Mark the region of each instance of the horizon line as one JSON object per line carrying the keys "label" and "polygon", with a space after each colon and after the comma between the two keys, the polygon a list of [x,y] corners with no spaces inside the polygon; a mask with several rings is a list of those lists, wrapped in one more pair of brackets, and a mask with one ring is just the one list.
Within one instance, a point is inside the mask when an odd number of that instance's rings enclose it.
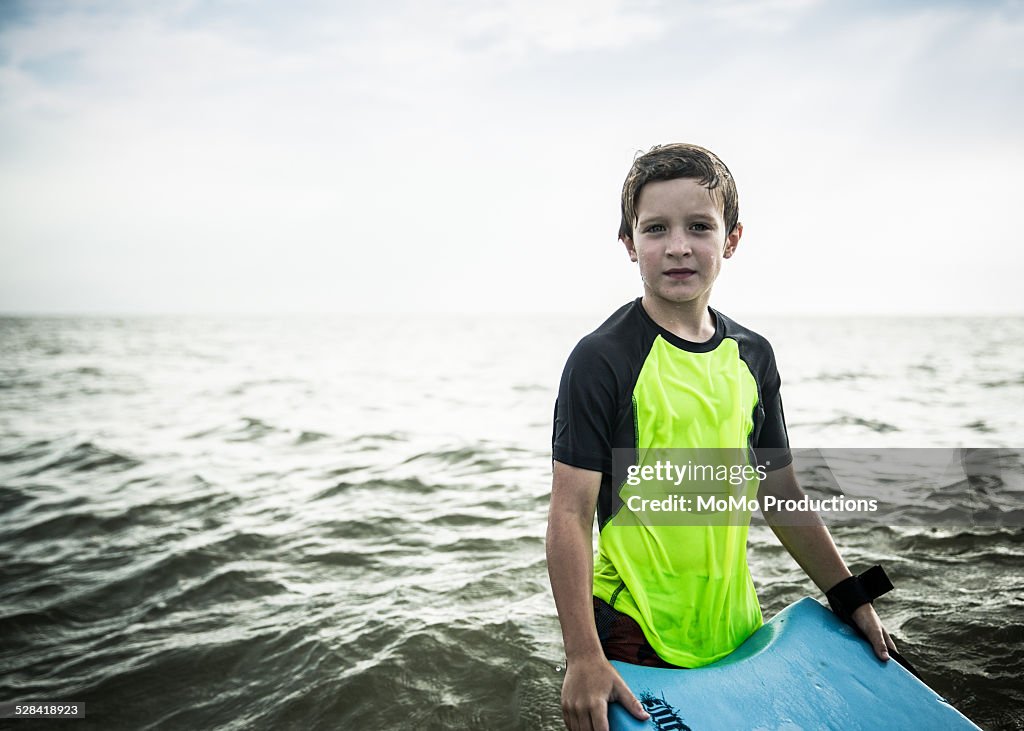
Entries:
{"label": "horizon line", "polygon": [[[414,311],[410,310],[283,310],[271,311],[249,310],[220,310],[140,311],[86,310],[81,311],[57,310],[48,311],[34,310],[0,310],[0,319],[61,318],[121,318],[132,319],[178,317],[337,317],[341,316],[362,317],[391,316],[424,317],[489,317],[583,317],[607,315],[606,311],[595,309],[589,310],[483,310],[473,312],[461,310]],[[876,312],[858,312],[842,310],[831,312],[803,312],[788,310],[761,312],[736,310],[729,313],[730,317],[747,318],[770,317],[829,318],[875,318],[882,319],[903,318],[926,319],[943,318],[966,319],[986,317],[1024,318],[1024,311],[1007,311],[981,310],[973,312],[922,312],[916,311]]]}

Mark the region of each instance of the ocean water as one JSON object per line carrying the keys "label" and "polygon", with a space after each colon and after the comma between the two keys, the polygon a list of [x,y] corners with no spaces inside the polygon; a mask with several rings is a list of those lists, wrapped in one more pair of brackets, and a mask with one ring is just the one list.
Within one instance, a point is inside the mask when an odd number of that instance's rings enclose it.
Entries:
{"label": "ocean water", "polygon": [[[553,400],[563,362],[578,338],[602,320],[596,317],[287,317],[0,318],[0,700],[82,700],[88,718],[65,723],[77,729],[213,728],[234,729],[559,729],[563,650],[544,562]],[[1024,318],[938,319],[739,318],[771,338],[778,356],[791,441],[799,447],[1024,447]],[[931,686],[986,729],[1024,729],[1024,529],[1008,516],[1024,499],[1019,482],[995,479],[970,495],[991,508],[975,524],[836,527],[835,538],[853,568],[883,562],[898,588],[876,604],[888,628]],[[815,589],[767,528],[751,528],[750,563],[766,617]],[[934,501],[958,502],[970,486],[957,482],[935,492]],[[3,721],[15,728],[53,728],[54,722]]]}

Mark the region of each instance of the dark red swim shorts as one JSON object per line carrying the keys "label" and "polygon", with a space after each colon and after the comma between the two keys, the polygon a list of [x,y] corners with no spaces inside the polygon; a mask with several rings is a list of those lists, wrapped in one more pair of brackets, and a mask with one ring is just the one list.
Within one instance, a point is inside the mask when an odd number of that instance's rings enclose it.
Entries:
{"label": "dark red swim shorts", "polygon": [[663,660],[649,643],[640,626],[632,617],[617,611],[609,604],[594,596],[593,603],[596,627],[604,653],[609,660],[617,660],[629,663],[653,667],[672,668],[679,668]]}

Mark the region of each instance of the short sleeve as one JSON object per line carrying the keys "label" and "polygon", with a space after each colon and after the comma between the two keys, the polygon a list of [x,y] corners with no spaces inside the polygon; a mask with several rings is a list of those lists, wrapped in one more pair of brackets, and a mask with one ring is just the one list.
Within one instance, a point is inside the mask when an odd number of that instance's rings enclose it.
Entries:
{"label": "short sleeve", "polygon": [[562,374],[555,406],[552,445],[553,460],[584,469],[610,473],[612,468],[612,437],[617,409],[615,374],[606,353],[602,351],[598,342],[585,338],[575,348],[568,359]]}
{"label": "short sleeve", "polygon": [[773,352],[768,345],[768,357],[762,382],[760,386],[764,417],[755,447],[759,464],[763,464],[769,472],[789,465],[792,461],[781,395],[781,378],[778,372]]}

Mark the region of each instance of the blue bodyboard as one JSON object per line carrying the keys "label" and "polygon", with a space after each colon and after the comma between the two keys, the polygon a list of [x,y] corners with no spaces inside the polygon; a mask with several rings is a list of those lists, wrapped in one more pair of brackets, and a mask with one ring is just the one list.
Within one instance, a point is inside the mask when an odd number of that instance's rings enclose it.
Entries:
{"label": "blue bodyboard", "polygon": [[617,702],[609,706],[609,718],[611,731],[736,731],[744,729],[835,729],[845,731],[891,729],[961,730],[979,728],[898,663],[879,661],[866,641],[815,600],[806,597],[784,609],[726,658],[697,669],[667,669],[646,667],[615,661],[611,662],[652,717],[645,722],[634,718]]}

